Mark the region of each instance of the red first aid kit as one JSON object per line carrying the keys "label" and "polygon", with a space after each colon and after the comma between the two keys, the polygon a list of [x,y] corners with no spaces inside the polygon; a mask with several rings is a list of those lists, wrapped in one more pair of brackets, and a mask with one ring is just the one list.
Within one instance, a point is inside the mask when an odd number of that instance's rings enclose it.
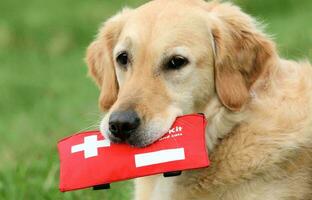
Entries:
{"label": "red first aid kit", "polygon": [[157,141],[149,146],[144,148],[136,148],[126,144],[115,144],[106,139],[99,131],[92,131],[76,134],[59,141],[58,146],[60,161],[60,189],[62,192],[97,186],[133,178],[169,172],[202,168],[209,166],[209,161],[205,141],[205,131],[206,121],[204,115],[197,114],[187,115],[177,118],[169,132]]}

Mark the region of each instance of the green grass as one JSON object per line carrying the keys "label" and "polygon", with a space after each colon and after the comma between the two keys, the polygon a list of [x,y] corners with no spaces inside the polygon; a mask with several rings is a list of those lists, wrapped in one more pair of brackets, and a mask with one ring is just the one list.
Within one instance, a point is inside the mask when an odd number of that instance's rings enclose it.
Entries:
{"label": "green grass", "polygon": [[[98,92],[92,81],[86,78],[86,68],[83,61],[85,49],[94,36],[98,27],[103,20],[126,5],[134,7],[140,4],[144,0],[91,0],[87,1],[67,0],[56,0],[52,1],[32,0],[22,2],[17,0],[0,0],[0,6],[1,10],[0,15],[0,199],[9,200],[29,199],[33,200],[52,199],[130,199],[133,184],[127,182],[112,184],[112,189],[108,191],[99,191],[85,190],[63,194],[58,191],[58,159],[56,147],[57,140],[74,132],[89,127],[94,129],[101,115],[97,108],[97,100]],[[312,1],[308,0],[252,0],[237,0],[236,2],[245,10],[268,24],[267,29],[269,33],[273,35],[278,44],[282,55],[289,58],[312,58]]]}

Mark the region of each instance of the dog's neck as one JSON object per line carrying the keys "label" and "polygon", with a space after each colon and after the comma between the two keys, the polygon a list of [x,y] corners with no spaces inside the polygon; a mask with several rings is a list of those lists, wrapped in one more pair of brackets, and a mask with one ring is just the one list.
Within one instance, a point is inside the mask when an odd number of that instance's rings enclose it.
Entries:
{"label": "dog's neck", "polygon": [[[204,110],[208,123],[206,129],[206,142],[209,152],[213,151],[216,145],[233,130],[233,128],[238,126],[244,122],[248,123],[248,119],[252,118],[250,110],[258,104],[262,105],[263,104],[267,105],[266,101],[262,101],[260,97],[262,93],[267,94],[271,87],[272,80],[279,80],[279,75],[283,70],[280,68],[281,64],[281,59],[273,59],[274,61],[269,62],[268,65],[267,70],[250,89],[250,102],[241,109],[241,111],[233,112],[224,107],[216,95],[210,100]],[[273,94],[271,91],[271,98]]]}
{"label": "dog's neck", "polygon": [[230,133],[232,129],[244,120],[243,117],[244,116],[242,112],[231,112],[224,107],[220,102],[217,97],[215,97],[209,101],[204,113],[206,116],[208,123],[206,129],[206,143],[209,151],[212,152],[215,147],[219,142],[222,139],[228,134]]}

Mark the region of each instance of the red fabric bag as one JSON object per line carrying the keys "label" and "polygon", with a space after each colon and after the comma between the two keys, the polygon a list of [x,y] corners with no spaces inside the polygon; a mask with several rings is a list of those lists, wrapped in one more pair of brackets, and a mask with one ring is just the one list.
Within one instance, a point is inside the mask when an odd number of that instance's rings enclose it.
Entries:
{"label": "red fabric bag", "polygon": [[80,189],[129,179],[168,172],[185,170],[201,168],[209,166],[209,161],[205,141],[205,131],[206,121],[204,115],[196,114],[191,115],[187,115],[177,118],[169,132],[156,142],[145,148],[135,148],[125,144],[117,144],[111,143],[98,131],[92,131],[76,134],[59,141],[58,146],[60,161],[60,183],[59,187],[62,192]]}

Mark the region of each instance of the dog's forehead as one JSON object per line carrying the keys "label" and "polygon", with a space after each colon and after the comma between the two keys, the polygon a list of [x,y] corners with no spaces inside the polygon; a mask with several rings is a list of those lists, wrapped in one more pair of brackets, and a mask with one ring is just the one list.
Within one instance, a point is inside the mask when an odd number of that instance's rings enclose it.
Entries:
{"label": "dog's forehead", "polygon": [[204,15],[202,10],[197,6],[182,4],[183,0],[178,0],[174,3],[154,4],[136,9],[128,20],[123,29],[120,39],[129,42],[142,44],[150,46],[154,46],[155,49],[169,48],[173,46],[194,46],[197,41],[199,43],[208,38],[209,32],[207,25],[207,20]]}

